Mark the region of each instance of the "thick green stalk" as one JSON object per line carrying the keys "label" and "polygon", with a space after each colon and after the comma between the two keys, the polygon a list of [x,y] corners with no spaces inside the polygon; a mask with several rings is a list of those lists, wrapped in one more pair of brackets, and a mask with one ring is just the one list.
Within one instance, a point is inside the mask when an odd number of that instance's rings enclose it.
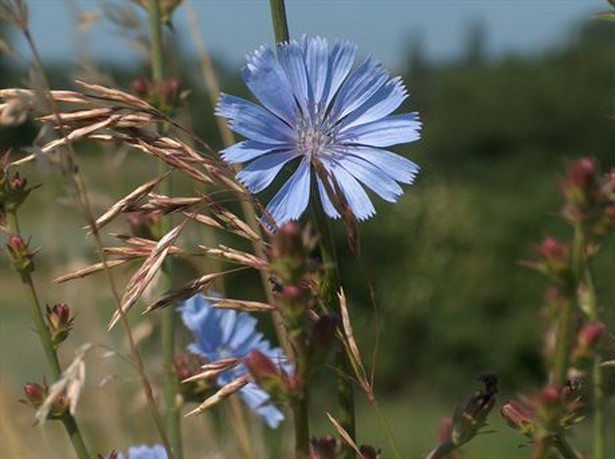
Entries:
{"label": "thick green stalk", "polygon": [[[163,366],[163,386],[165,405],[165,423],[171,446],[177,459],[181,459],[183,455],[181,432],[180,407],[178,394],[179,388],[174,366],[175,346],[175,324],[176,314],[174,308],[168,307],[161,312],[161,339]],[[152,77],[154,83],[161,83],[165,77],[160,0],[149,0],[148,6],[149,16]],[[167,287],[172,287],[172,267],[167,259],[164,269]],[[169,178],[163,182],[163,193],[169,195],[171,191]],[[170,223],[168,218],[163,220],[162,225],[164,234],[170,229]],[[160,168],[164,170],[164,165],[160,162]]]}
{"label": "thick green stalk", "polygon": [[565,459],[578,459],[577,455],[569,444],[566,439],[562,437],[557,437],[559,438],[554,439],[552,443],[554,447],[561,455]]}
{"label": "thick green stalk", "polygon": [[297,328],[297,333],[291,335],[297,368],[298,379],[301,385],[300,393],[292,402],[292,406],[294,419],[296,459],[308,459],[310,452],[309,401],[309,378],[308,355],[306,341],[305,329],[303,323]]}
{"label": "thick green stalk", "polygon": [[[31,297],[30,305],[32,319],[43,348],[51,373],[54,382],[58,380],[61,376],[62,371],[56,351],[53,345],[50,333],[43,316],[42,308],[33,279],[30,273],[21,273],[22,282],[26,285]],[[79,459],[85,459],[89,458],[89,454],[79,428],[74,417],[68,412],[62,419],[63,424],[76,454]],[[17,217],[13,211],[7,214],[8,230],[9,234],[20,236],[19,225]]]}

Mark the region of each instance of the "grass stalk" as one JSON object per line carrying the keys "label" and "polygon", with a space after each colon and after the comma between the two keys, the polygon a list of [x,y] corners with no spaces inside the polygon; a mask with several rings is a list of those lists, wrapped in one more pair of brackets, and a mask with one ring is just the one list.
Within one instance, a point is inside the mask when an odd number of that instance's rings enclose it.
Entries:
{"label": "grass stalk", "polygon": [[[176,458],[181,459],[183,455],[183,450],[181,434],[181,425],[178,382],[174,368],[176,315],[175,308],[169,307],[161,311],[161,341],[163,365],[163,390],[165,405],[164,419],[170,443]],[[161,84],[165,78],[164,55],[160,0],[148,0],[148,13],[150,36],[150,49],[152,78],[154,83]],[[172,269],[171,260],[166,260],[164,268],[165,276],[165,283],[167,287],[172,287]],[[162,183],[162,193],[171,196],[171,183],[169,178]],[[162,222],[163,234],[170,230],[170,218],[166,217]],[[165,166],[161,161],[159,167],[163,173]]]}
{"label": "grass stalk", "polygon": [[[124,331],[128,340],[130,353],[147,401],[148,407],[162,442],[170,459],[174,459],[167,435],[154,398],[152,389],[146,374],[142,360],[134,339],[130,325],[121,306],[121,300],[117,286],[110,270],[101,237],[90,202],[86,184],[80,171],[72,143],[68,142],[65,149],[67,154],[63,158],[65,162],[63,167],[70,182],[75,187],[82,211],[94,239],[95,247],[104,269]],[[51,96],[51,89],[35,42],[26,23],[19,25],[33,56],[35,65],[44,86],[42,92],[46,99],[61,134],[64,134],[63,126],[56,103]]]}

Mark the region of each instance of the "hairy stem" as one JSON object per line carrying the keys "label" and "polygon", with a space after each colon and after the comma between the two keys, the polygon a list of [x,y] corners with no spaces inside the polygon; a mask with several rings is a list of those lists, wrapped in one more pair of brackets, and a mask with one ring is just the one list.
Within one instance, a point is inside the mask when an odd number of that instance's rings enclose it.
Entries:
{"label": "hairy stem", "polygon": [[[42,308],[36,288],[32,277],[30,273],[21,273],[22,282],[26,285],[31,297],[30,305],[32,319],[43,348],[51,373],[54,382],[60,378],[62,372],[56,350],[53,345],[50,333],[44,319]],[[89,458],[89,454],[79,428],[75,419],[69,412],[61,419],[76,454],[79,459],[85,459]],[[12,235],[21,236],[19,228],[18,218],[15,212],[9,212],[7,216],[8,229],[8,233]]]}
{"label": "hairy stem", "polygon": [[[172,449],[177,459],[181,459],[183,455],[179,397],[179,383],[177,379],[173,363],[175,354],[175,331],[176,313],[174,307],[167,307],[161,313],[161,339],[163,366],[163,389],[165,404],[165,423]],[[149,0],[148,6],[149,16],[151,62],[152,72],[152,78],[155,83],[161,83],[165,77],[164,54],[162,34],[161,11],[160,0]],[[168,288],[173,286],[171,260],[167,259],[164,267],[165,277],[165,283]],[[171,183],[168,179],[163,182],[162,188],[163,194],[171,195]],[[170,218],[165,218],[162,222],[163,234],[170,229]],[[163,173],[165,166],[161,161],[159,167]]]}
{"label": "hairy stem", "polygon": [[[92,210],[86,185],[79,168],[72,143],[68,142],[66,148],[67,153],[63,158],[67,164],[63,166],[67,176],[77,191],[80,205],[94,239],[96,249],[105,271],[118,313],[128,341],[131,355],[147,400],[149,409],[161,439],[170,459],[174,458],[162,420],[159,414],[153,392],[145,371],[143,363],[134,339],[130,325],[121,306],[121,300],[117,286],[110,270],[99,230]],[[64,130],[57,106],[51,95],[51,89],[44,70],[38,49],[26,24],[24,24],[22,30],[34,57],[34,61],[44,85],[43,95],[45,96],[51,112],[55,117],[55,121],[59,128],[60,133],[64,135]]]}

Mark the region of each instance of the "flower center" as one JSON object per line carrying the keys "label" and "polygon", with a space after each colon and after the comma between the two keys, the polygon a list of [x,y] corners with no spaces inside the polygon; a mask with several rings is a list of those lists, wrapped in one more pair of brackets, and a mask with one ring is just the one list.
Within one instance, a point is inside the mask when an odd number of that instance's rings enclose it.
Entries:
{"label": "flower center", "polygon": [[327,126],[325,121],[318,119],[313,119],[310,117],[300,117],[297,122],[296,129],[296,146],[299,153],[312,158],[319,156],[326,152],[333,143],[335,138],[334,131]]}

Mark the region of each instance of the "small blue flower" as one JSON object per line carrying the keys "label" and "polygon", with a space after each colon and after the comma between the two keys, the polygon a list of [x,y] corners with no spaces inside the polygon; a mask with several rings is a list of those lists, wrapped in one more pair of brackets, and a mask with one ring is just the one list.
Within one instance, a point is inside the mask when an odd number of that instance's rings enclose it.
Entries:
{"label": "small blue flower", "polygon": [[[196,295],[182,303],[179,309],[185,325],[193,334],[196,341],[187,347],[190,351],[203,357],[211,362],[227,358],[236,358],[243,359],[253,350],[258,350],[262,352],[275,362],[284,363],[286,359],[279,348],[272,348],[269,342],[256,329],[257,320],[246,313],[232,310],[216,309],[201,295]],[[274,406],[268,403],[269,395],[257,385],[250,382],[239,391],[239,395],[250,408],[261,416],[268,426],[276,428],[284,418],[282,412]],[[218,378],[217,383],[222,386],[247,373],[247,369],[243,363],[238,366],[222,374]]]}
{"label": "small blue flower", "polygon": [[[128,453],[127,459],[167,459],[168,457],[167,453],[165,449],[162,445],[156,445],[151,447],[146,445],[142,445],[140,446],[134,446],[129,448]],[[119,459],[125,459],[125,456],[121,453],[118,455]]]}
{"label": "small blue flower", "polygon": [[[356,218],[364,221],[375,214],[375,209],[363,186],[367,187],[386,201],[395,202],[403,191],[398,183],[412,184],[420,168],[415,163],[383,148],[418,140],[421,126],[417,113],[392,114],[408,96],[400,77],[391,78],[382,65],[369,58],[351,72],[357,47],[347,42],[335,43],[331,49],[326,39],[318,37],[305,37],[299,41],[278,44],[277,54],[269,47],[262,47],[247,56],[247,64],[242,71],[243,80],[262,106],[234,96],[221,94],[215,113],[229,120],[230,128],[247,139],[224,150],[221,155],[228,163],[246,163],[237,178],[252,192],[257,193],[267,188],[286,164],[294,160],[299,164],[296,170],[268,204],[267,210],[278,225],[300,217],[308,205],[313,177],[312,169],[315,164],[322,166],[328,177],[315,176],[322,205],[330,218],[340,218],[339,213],[327,194],[323,181],[334,178]],[[330,189],[336,189],[331,182]]]}

